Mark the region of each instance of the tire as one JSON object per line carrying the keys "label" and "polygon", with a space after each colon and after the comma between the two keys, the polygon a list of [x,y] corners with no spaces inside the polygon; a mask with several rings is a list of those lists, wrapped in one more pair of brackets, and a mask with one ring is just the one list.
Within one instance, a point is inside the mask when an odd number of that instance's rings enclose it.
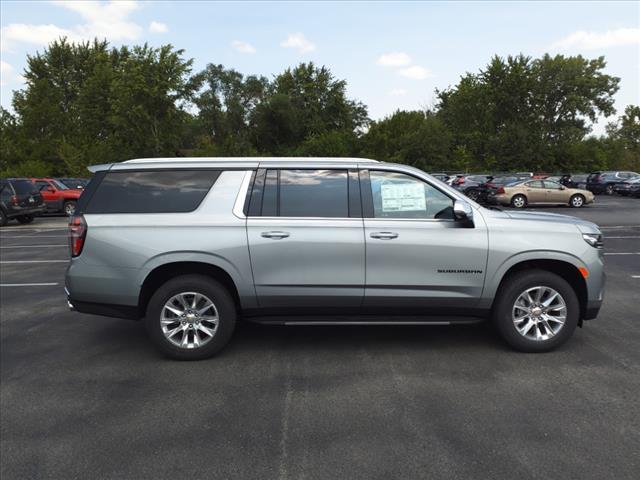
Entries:
{"label": "tire", "polygon": [[35,217],[32,215],[24,215],[16,217],[17,221],[21,224],[28,224],[33,222]]}
{"label": "tire", "polygon": [[[532,353],[550,351],[565,343],[572,335],[578,323],[580,307],[576,293],[566,280],[551,272],[543,270],[526,270],[512,275],[502,285],[497,296],[493,311],[493,321],[503,339],[515,350]],[[560,296],[552,299],[548,313],[538,311],[526,318],[527,312],[526,303],[521,300],[528,290],[533,300],[537,300],[537,291],[543,291],[542,298],[538,301],[543,304],[553,296],[551,290]],[[559,316],[564,312],[565,317],[563,324],[549,320],[550,316]],[[514,317],[514,311],[521,315],[525,315],[525,319],[518,321]],[[564,311],[559,307],[563,302]],[[548,324],[552,330],[548,331]]]}
{"label": "tire", "polygon": [[76,203],[78,202],[70,200],[72,201],[65,201],[63,205],[63,212],[68,216],[73,216],[75,213],[76,207]]}
{"label": "tire", "polygon": [[4,226],[7,225],[8,221],[8,219],[4,211],[0,209],[0,226]]}
{"label": "tire", "polygon": [[511,206],[515,208],[525,208],[527,205],[527,199],[524,195],[520,194],[516,194],[518,195],[513,196],[510,202]]}
{"label": "tire", "polygon": [[614,194],[614,186],[613,184],[609,184],[605,186],[604,192],[605,194],[610,196]]}
{"label": "tire", "polygon": [[584,206],[585,200],[584,196],[580,194],[575,194],[570,198],[569,205],[573,208],[580,208]]}
{"label": "tire", "polygon": [[[199,360],[209,358],[221,350],[229,341],[235,328],[237,312],[233,298],[227,289],[218,282],[206,276],[193,274],[176,277],[163,284],[153,295],[148,304],[145,321],[147,331],[153,343],[164,355],[177,360]],[[199,298],[192,313],[187,313],[190,309],[180,308],[180,294],[184,294],[187,304],[193,301],[193,292],[205,298]],[[200,311],[200,317],[195,314],[206,305],[206,299],[213,303],[213,307],[204,312]],[[203,318],[211,318],[217,316],[217,324]],[[187,338],[187,347],[179,345],[184,343],[185,334]],[[172,310],[164,309],[167,304],[173,307]],[[211,333],[205,333],[199,328],[205,328]],[[183,311],[187,314],[182,316],[177,315]],[[173,336],[169,335],[172,331],[176,332]],[[203,319],[198,324],[198,318]],[[165,327],[163,327],[163,314]],[[194,345],[201,342],[200,346]],[[167,329],[167,335],[163,329]]]}
{"label": "tire", "polygon": [[466,190],[465,195],[472,200],[477,202],[480,197],[480,193],[478,190],[474,189],[471,189],[467,191]]}

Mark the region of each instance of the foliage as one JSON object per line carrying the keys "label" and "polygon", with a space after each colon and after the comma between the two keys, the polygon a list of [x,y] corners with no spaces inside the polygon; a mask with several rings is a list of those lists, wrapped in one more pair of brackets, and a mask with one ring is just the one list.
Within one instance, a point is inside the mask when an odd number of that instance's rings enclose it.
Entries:
{"label": "foliage", "polygon": [[604,74],[605,60],[548,55],[535,59],[525,56],[493,57],[483,70],[463,75],[457,85],[437,92],[437,105],[430,111],[398,111],[383,119],[370,123],[365,105],[347,96],[345,80],[336,79],[327,67],[304,62],[269,79],[262,76],[246,75],[212,62],[202,72],[192,72],[192,61],[171,45],[111,48],[106,41],[72,43],[63,38],[27,59],[24,89],[14,92],[13,113],[0,109],[0,172],[4,175],[86,175],[86,166],[138,157],[193,156],[362,156],[412,165],[430,171],[536,170],[561,172],[607,168],[640,169],[640,107],[629,105],[618,121],[608,125],[606,137],[590,137],[591,126],[599,117],[614,114],[613,99],[620,79]]}

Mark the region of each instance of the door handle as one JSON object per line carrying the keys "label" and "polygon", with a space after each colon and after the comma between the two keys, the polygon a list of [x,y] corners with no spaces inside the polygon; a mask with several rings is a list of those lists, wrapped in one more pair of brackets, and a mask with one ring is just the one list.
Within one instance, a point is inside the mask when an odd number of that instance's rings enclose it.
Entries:
{"label": "door handle", "polygon": [[288,232],[280,231],[266,231],[268,232],[263,232],[262,231],[261,236],[265,238],[277,239],[281,239],[289,237],[290,234]]}
{"label": "door handle", "polygon": [[372,238],[384,240],[389,240],[394,239],[398,237],[398,234],[394,232],[374,232],[370,234],[371,239]]}

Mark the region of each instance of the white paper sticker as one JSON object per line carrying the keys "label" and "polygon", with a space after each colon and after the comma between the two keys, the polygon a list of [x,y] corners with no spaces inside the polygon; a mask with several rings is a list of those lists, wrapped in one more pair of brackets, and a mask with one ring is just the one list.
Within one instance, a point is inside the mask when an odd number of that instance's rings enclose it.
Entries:
{"label": "white paper sticker", "polygon": [[426,211],[426,203],[424,187],[421,183],[408,183],[398,184],[390,183],[381,185],[382,208],[382,212],[422,211]]}

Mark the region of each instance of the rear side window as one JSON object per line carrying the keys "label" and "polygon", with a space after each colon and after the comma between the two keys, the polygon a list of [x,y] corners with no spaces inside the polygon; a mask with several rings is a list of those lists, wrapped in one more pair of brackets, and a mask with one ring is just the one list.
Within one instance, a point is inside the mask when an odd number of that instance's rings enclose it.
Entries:
{"label": "rear side window", "polygon": [[279,216],[286,217],[311,217],[342,218],[349,217],[349,199],[347,170],[279,170]]}
{"label": "rear side window", "polygon": [[177,213],[193,211],[198,207],[220,174],[220,171],[208,170],[175,170],[171,171],[130,171],[108,172],[91,197],[85,211],[87,213]]}
{"label": "rear side window", "polygon": [[14,180],[11,182],[15,191],[17,195],[24,194],[28,194],[37,193],[37,188],[31,181],[27,180]]}

